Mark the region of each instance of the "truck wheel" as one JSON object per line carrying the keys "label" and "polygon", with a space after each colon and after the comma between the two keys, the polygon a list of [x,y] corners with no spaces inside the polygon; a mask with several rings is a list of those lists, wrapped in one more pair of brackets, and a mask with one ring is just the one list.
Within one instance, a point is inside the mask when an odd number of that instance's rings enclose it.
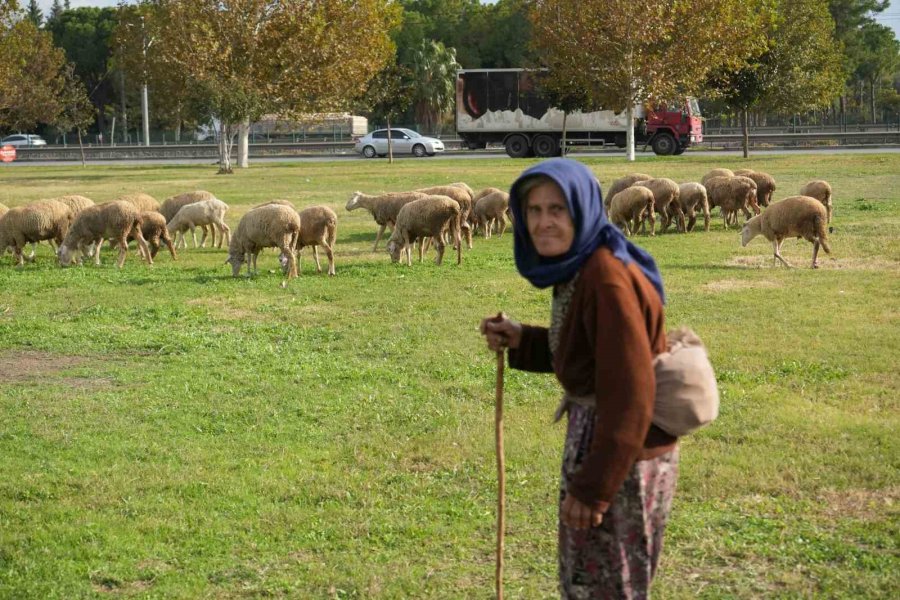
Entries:
{"label": "truck wheel", "polygon": [[513,158],[523,158],[527,156],[531,150],[527,138],[521,135],[512,135],[505,141],[505,148],[508,155]]}
{"label": "truck wheel", "polygon": [[534,153],[537,157],[546,158],[560,155],[559,154],[560,143],[552,136],[543,134],[535,137],[533,143],[533,149]]}
{"label": "truck wheel", "polygon": [[665,156],[673,154],[677,148],[677,144],[673,136],[667,133],[658,133],[654,138],[652,144],[652,148],[655,154]]}
{"label": "truck wheel", "polygon": [[680,146],[674,151],[673,155],[680,155],[684,154],[686,150],[686,146]]}

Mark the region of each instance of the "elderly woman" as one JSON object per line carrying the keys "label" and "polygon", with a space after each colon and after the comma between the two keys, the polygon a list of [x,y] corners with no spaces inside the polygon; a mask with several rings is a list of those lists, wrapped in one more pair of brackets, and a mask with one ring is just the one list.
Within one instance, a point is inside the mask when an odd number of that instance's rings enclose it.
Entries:
{"label": "elderly woman", "polygon": [[537,288],[553,287],[550,328],[523,325],[504,317],[483,319],[481,329],[491,350],[509,349],[510,367],[537,372],[554,372],[564,391],[556,418],[567,415],[567,433],[563,455],[559,511],[559,584],[562,598],[647,598],[658,561],[677,476],[677,439],[651,424],[655,392],[653,357],[666,350],[663,309],[664,297],[661,277],[651,256],[631,243],[606,219],[598,183],[588,167],[570,159],[551,159],[527,169],[511,187],[510,206],[515,218],[515,258],[518,271]]}

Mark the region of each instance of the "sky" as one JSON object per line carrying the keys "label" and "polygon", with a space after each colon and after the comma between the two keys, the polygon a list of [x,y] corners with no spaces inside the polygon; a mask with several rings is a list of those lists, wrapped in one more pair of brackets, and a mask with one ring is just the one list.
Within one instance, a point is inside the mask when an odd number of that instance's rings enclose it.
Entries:
{"label": "sky", "polygon": [[[876,17],[877,21],[892,28],[895,32],[895,36],[900,37],[900,2],[892,2],[891,6],[881,14]],[[109,6],[115,6],[119,0],[70,0],[71,7],[92,6],[102,7]],[[49,13],[49,9],[52,4],[52,0],[38,0],[38,4],[45,14]],[[482,0],[483,3],[493,3],[497,0]],[[21,4],[27,4],[27,0],[21,0]]]}

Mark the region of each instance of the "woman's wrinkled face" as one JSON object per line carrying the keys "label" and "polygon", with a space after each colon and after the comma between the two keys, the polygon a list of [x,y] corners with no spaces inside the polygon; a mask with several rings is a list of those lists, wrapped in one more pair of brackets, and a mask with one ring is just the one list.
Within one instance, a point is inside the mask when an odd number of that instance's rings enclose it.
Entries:
{"label": "woman's wrinkled face", "polygon": [[568,252],[574,240],[575,228],[564,194],[557,184],[549,181],[540,183],[530,190],[525,201],[525,212],[527,227],[532,242],[538,254],[544,257],[558,257]]}

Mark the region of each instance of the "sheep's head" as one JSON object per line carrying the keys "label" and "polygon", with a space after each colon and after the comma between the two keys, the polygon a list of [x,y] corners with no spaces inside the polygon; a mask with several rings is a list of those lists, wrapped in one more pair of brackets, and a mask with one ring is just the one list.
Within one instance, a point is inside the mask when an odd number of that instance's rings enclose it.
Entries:
{"label": "sheep's head", "polygon": [[240,270],[245,260],[243,253],[230,253],[224,264],[231,264],[232,268],[232,273],[233,277],[238,277],[240,273]]}
{"label": "sheep's head", "polygon": [[351,211],[357,207],[359,198],[361,195],[361,191],[356,191],[351,197],[348,201],[345,207],[347,211]]}
{"label": "sheep's head", "polygon": [[760,222],[761,216],[756,216],[745,222],[741,234],[741,243],[742,247],[746,247],[750,241],[760,233]]}
{"label": "sheep's head", "polygon": [[387,250],[390,255],[392,262],[395,263],[399,261],[402,248],[398,242],[394,240],[390,240],[387,245]]}
{"label": "sheep's head", "polygon": [[71,265],[75,256],[74,250],[65,244],[61,244],[58,249],[57,252],[59,263],[62,267],[67,267]]}

